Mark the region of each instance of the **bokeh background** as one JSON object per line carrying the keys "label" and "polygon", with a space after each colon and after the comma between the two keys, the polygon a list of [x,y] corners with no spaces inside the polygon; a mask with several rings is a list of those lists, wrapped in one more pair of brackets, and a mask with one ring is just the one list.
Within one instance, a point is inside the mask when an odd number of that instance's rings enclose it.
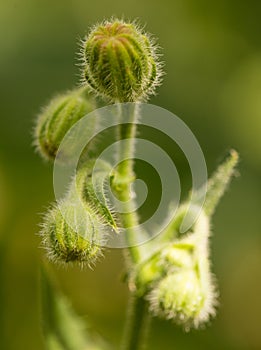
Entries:
{"label": "bokeh background", "polygon": [[[158,95],[150,101],[171,111],[184,120],[200,141],[210,173],[229,147],[235,147],[241,154],[240,175],[233,182],[216,213],[213,224],[212,250],[213,270],[218,278],[221,296],[221,302],[217,318],[204,331],[193,331],[187,334],[169,322],[153,320],[148,349],[195,349],[254,350],[261,349],[261,233],[260,228],[261,192],[261,22],[261,1],[221,0],[217,1],[197,0],[134,0],[127,2],[116,0],[107,1],[59,0],[0,0],[0,116],[1,120],[0,137],[0,329],[1,349],[43,349],[43,341],[40,329],[39,290],[39,268],[43,254],[39,247],[39,239],[35,234],[38,230],[40,215],[54,198],[52,186],[52,166],[42,162],[32,148],[32,129],[34,119],[40,108],[54,93],[68,89],[78,82],[75,54],[77,50],[77,39],[84,36],[89,26],[112,15],[139,18],[141,22],[147,24],[146,29],[157,36],[164,53],[166,76]],[[122,252],[111,249],[93,271],[82,271],[76,268],[53,268],[61,289],[68,297],[79,314],[85,318],[117,348],[120,342],[128,296],[126,287],[120,280],[123,265]],[[181,157],[176,157],[180,175],[187,179],[189,170]]]}

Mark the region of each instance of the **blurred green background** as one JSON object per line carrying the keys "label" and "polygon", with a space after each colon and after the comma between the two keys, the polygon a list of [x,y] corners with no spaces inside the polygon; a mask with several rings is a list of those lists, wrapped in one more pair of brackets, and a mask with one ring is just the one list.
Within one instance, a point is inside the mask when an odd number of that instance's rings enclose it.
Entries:
{"label": "blurred green background", "polygon": [[[40,215],[54,198],[52,186],[52,167],[42,162],[32,148],[32,131],[33,121],[41,106],[56,92],[68,89],[78,82],[75,54],[77,50],[77,38],[83,37],[90,25],[112,15],[133,19],[138,17],[142,23],[147,24],[146,29],[157,36],[164,53],[166,76],[157,96],[150,101],[171,111],[184,120],[198,138],[206,158],[210,173],[229,147],[234,147],[241,153],[240,176],[233,181],[230,191],[225,196],[214,217],[212,245],[213,269],[218,278],[221,300],[218,316],[206,330],[186,333],[168,322],[154,320],[148,349],[201,349],[253,350],[261,349],[261,238],[260,233],[261,177],[261,2],[257,0],[242,1],[230,0],[209,1],[205,0],[134,0],[127,2],[115,0],[94,2],[79,0],[52,1],[48,0],[0,0],[0,103],[1,117],[0,140],[0,329],[1,349],[43,349],[43,343],[40,330],[39,291],[39,266],[43,253],[39,248],[39,239],[35,234],[38,230]],[[120,341],[128,295],[126,287],[120,280],[123,265],[122,252],[111,249],[93,271],[87,270],[54,268],[62,290],[70,299],[77,312],[92,323],[95,328],[117,347]],[[180,160],[179,172],[188,171],[186,164]]]}

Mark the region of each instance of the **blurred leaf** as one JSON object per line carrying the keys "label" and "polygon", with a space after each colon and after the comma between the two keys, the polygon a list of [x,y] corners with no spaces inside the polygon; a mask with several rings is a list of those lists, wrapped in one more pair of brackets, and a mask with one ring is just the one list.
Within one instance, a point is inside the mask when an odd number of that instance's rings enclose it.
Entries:
{"label": "blurred leaf", "polygon": [[46,271],[42,268],[41,277],[42,301],[42,323],[45,341],[45,346],[47,350],[108,350],[109,348],[98,336],[90,333],[90,331],[85,329],[85,325],[83,321],[74,311],[66,298],[55,290]]}

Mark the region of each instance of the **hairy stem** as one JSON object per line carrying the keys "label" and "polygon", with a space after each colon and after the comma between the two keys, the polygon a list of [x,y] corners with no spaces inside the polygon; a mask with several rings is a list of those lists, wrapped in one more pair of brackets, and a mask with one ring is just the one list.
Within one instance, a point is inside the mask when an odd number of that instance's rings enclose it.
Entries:
{"label": "hairy stem", "polygon": [[135,175],[133,170],[134,160],[133,162],[135,147],[135,139],[137,126],[136,123],[138,119],[138,105],[128,104],[130,105],[119,106],[120,110],[121,120],[123,124],[119,125],[119,135],[120,139],[125,141],[119,143],[118,154],[118,158],[119,162],[117,170],[118,170],[118,177],[116,181],[116,190],[118,194],[118,197],[121,202],[121,216],[122,224],[126,232],[126,242],[128,246],[128,249],[132,263],[135,264],[139,262],[141,257],[139,248],[136,246],[138,242],[137,236],[139,233],[135,227],[139,225],[138,216],[135,210],[135,201],[131,198],[130,191],[130,186],[135,178]]}
{"label": "hairy stem", "polygon": [[225,161],[221,164],[208,182],[208,189],[204,206],[205,213],[209,216],[211,216],[224,193],[228,187],[229,183],[230,183],[231,179],[235,172],[235,167],[237,166],[239,159],[239,155],[235,150],[231,150],[228,156]]}
{"label": "hairy stem", "polygon": [[[129,105],[120,106],[120,111],[121,121],[123,124],[119,125],[118,133],[120,140],[124,140],[124,142],[119,143],[118,154],[118,174],[117,185],[118,199],[122,202],[121,206],[122,212],[121,217],[123,226],[126,231],[126,240],[131,261],[133,265],[139,263],[141,259],[141,251],[137,245],[138,241],[139,230],[137,227],[139,223],[137,214],[135,210],[135,202],[130,193],[130,186],[135,178],[135,174],[133,168],[134,163],[135,141],[137,127],[138,113],[138,105],[129,104]],[[146,311],[146,303],[144,299],[133,295],[131,301],[127,317],[126,328],[124,334],[123,344],[122,349],[127,350],[136,350],[141,349],[144,342],[148,327],[148,321],[149,317]]]}

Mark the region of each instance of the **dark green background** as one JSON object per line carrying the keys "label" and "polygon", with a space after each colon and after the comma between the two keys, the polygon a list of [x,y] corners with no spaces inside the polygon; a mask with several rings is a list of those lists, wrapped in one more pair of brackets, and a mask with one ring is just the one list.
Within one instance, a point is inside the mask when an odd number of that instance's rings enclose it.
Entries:
{"label": "dark green background", "polygon": [[[1,349],[31,350],[44,348],[39,327],[40,320],[38,270],[43,253],[39,248],[39,239],[35,234],[38,230],[40,215],[54,198],[52,187],[52,167],[43,163],[33,150],[31,137],[33,121],[41,106],[56,92],[68,89],[78,81],[75,54],[77,50],[76,39],[84,36],[89,26],[112,15],[121,16],[132,19],[137,17],[147,25],[146,29],[157,36],[164,53],[166,75],[158,96],[150,101],[171,111],[184,120],[200,141],[210,173],[229,147],[235,147],[241,154],[240,177],[236,178],[215,215],[213,226],[212,251],[213,269],[217,276],[221,295],[221,302],[217,317],[206,330],[186,334],[168,322],[153,321],[148,349],[193,349],[208,350],[213,349],[244,350],[261,349],[261,249],[260,226],[261,192],[261,32],[260,27],[261,1],[221,0],[217,1],[197,0],[164,0],[100,1],[0,0],[0,102],[1,118],[0,141],[0,329]],[[127,289],[119,278],[122,271],[122,255],[120,251],[111,250],[93,271],[54,268],[62,290],[71,300],[78,313],[89,319],[93,326],[117,347],[121,337],[127,299]],[[182,160],[178,165],[180,173],[190,171]]]}

